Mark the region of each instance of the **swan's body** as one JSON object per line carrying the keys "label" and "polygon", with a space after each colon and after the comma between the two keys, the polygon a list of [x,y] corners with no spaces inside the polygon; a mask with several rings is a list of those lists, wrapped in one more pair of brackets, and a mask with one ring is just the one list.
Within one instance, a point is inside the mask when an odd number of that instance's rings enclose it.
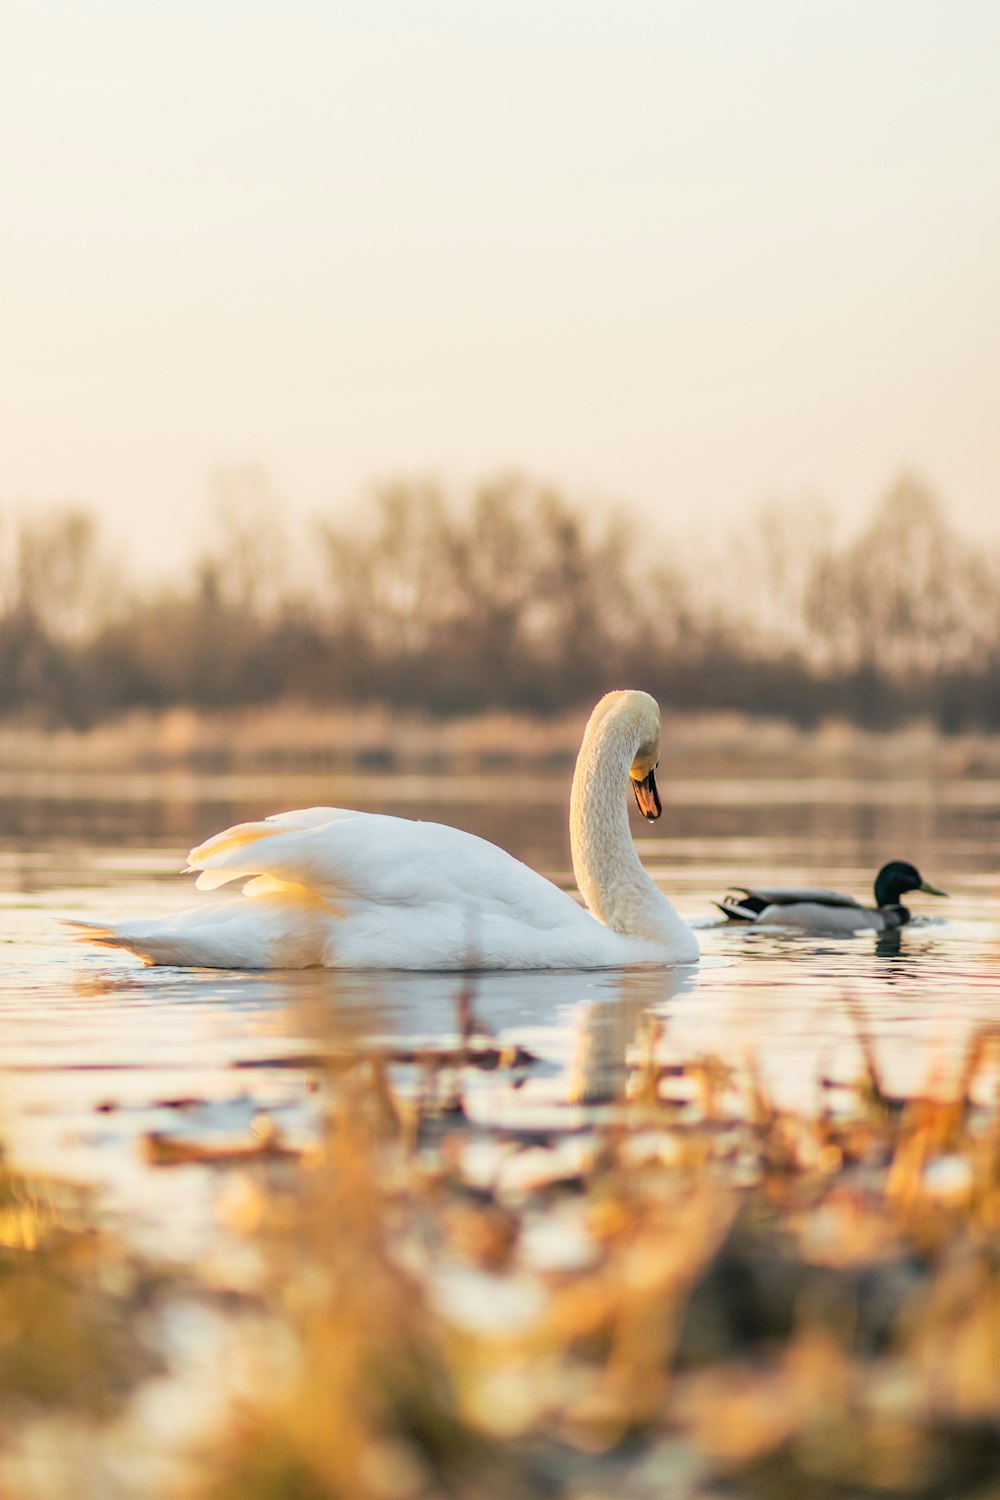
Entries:
{"label": "swan's body", "polygon": [[541,969],[646,966],[696,962],[698,941],[642,868],[629,832],[625,789],[630,777],[642,810],[652,819],[660,811],[652,772],[659,755],[659,710],[645,693],[616,692],[601,699],[587,726],[573,781],[570,818],[574,871],[589,912],[556,886],[493,844],[450,826],[326,807],[295,811],[225,830],[192,851],[188,861],[203,891],[240,881],[243,893],[206,903],[172,918],[130,922],[113,927],[80,926],[89,939],[129,950],[153,964],[227,968]]}
{"label": "swan's body", "polygon": [[869,930],[884,932],[899,928],[911,920],[911,912],[901,902],[902,895],[915,890],[938,896],[946,894],[925,882],[916,867],[904,861],[893,861],[881,868],[874,882],[876,907],[866,907],[849,895],[821,888],[736,888],[725,896],[719,907],[729,919],[759,926],[766,925],[800,928],[807,931],[848,933]]}

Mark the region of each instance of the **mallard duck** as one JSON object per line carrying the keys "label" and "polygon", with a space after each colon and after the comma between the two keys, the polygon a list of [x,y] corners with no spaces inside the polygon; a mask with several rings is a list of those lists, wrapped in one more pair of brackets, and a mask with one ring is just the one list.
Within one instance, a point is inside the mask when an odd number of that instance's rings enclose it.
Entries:
{"label": "mallard duck", "polygon": [[643,816],[653,822],[661,810],[654,772],[659,759],[660,715],[655,699],[640,691],[616,691],[600,699],[587,724],[569,797],[573,873],[589,909],[502,849],[457,827],[329,807],[292,811],[224,830],[190,852],[188,866],[203,891],[239,881],[242,891],[172,917],[110,925],[75,924],[88,940],[131,951],[151,964],[244,969],[323,967],[427,970],[482,969],[587,969],[696,963],[700,953],[696,937],[643,869],[631,838],[626,793],[630,785]]}
{"label": "mallard duck", "polygon": [[764,925],[778,925],[814,931],[836,931],[851,932],[868,929],[881,932],[898,928],[910,921],[912,915],[900,898],[909,891],[917,891],[940,897],[947,894],[926,882],[913,864],[899,860],[889,862],[880,869],[874,883],[876,908],[866,907],[849,895],[822,888],[733,888],[718,905],[729,920]]}

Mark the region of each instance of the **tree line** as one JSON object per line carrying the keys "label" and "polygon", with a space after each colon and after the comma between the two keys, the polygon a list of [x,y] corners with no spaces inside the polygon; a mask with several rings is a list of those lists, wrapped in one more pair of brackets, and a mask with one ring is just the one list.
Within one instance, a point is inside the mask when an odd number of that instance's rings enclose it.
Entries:
{"label": "tree line", "polygon": [[265,476],[254,470],[232,470],[217,477],[216,536],[182,577],[152,587],[136,588],[91,514],[79,507],[0,508],[0,716],[82,726],[135,709],[236,707],[288,699],[328,705],[378,701],[442,716],[495,708],[549,712],[585,705],[612,684],[641,684],[675,708],[732,709],[785,716],[804,726],[834,714],[877,729],[924,716],[946,731],[1000,727],[1000,551],[960,536],[932,495],[914,479],[902,479],[885,495],[860,534],[844,541],[820,504],[763,506],[725,538],[670,540],[636,512],[585,509],[554,489],[517,478],[492,479],[458,502],[431,483],[402,481],[379,489],[349,520],[317,519],[308,533],[307,561],[299,560]]}

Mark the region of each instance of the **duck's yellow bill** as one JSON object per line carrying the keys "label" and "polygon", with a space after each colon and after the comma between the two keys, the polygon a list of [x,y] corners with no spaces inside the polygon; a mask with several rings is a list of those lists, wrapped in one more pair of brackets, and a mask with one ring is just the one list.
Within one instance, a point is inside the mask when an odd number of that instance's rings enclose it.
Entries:
{"label": "duck's yellow bill", "polygon": [[947,898],[949,894],[937,888],[924,881],[918,888],[921,892],[939,897]]}
{"label": "duck's yellow bill", "polygon": [[652,822],[659,818],[662,810],[661,803],[655,780],[654,772],[652,768],[642,780],[632,777],[632,786],[640,812],[648,821]]}

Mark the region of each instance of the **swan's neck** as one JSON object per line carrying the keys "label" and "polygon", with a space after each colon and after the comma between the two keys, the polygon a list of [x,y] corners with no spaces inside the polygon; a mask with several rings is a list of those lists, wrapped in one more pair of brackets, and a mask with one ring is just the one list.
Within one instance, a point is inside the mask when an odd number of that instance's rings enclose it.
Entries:
{"label": "swan's neck", "polygon": [[652,941],[668,940],[675,934],[680,918],[643,869],[632,840],[628,815],[628,777],[638,747],[614,732],[614,725],[605,721],[595,729],[588,727],[575,770],[570,801],[570,836],[575,881],[592,914],[608,927],[623,934]]}

